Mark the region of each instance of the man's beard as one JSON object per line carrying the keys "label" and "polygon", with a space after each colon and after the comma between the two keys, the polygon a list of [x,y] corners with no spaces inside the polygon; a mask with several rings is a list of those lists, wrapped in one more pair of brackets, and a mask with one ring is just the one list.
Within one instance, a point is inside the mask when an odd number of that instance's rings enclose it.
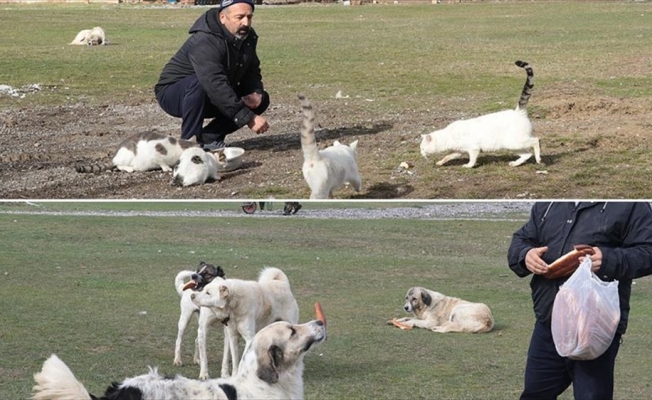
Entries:
{"label": "man's beard", "polygon": [[243,27],[238,30],[235,35],[238,39],[244,40],[248,35],[250,30],[248,27]]}

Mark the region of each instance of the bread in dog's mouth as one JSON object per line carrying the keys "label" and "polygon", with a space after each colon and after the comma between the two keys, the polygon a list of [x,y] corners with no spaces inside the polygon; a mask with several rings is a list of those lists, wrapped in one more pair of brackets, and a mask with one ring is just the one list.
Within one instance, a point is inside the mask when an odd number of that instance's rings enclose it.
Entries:
{"label": "bread in dog's mouth", "polygon": [[197,286],[197,282],[193,280],[190,280],[183,286],[182,291],[184,291],[188,289],[195,289]]}
{"label": "bread in dog's mouth", "polygon": [[323,324],[326,329],[327,322],[326,324],[326,319],[324,314],[320,303],[318,302],[316,302],[314,308],[315,306],[315,310],[316,318],[323,323]]}

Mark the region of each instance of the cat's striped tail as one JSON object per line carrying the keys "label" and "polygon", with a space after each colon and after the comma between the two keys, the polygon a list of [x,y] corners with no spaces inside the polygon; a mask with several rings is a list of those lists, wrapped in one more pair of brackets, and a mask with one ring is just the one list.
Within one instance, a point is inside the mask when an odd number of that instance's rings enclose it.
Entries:
{"label": "cat's striped tail", "polygon": [[517,109],[523,109],[525,108],[532,93],[534,85],[534,77],[533,70],[530,64],[524,61],[516,61],[515,65],[519,67],[524,68],[527,74],[527,78],[521,93]]}
{"label": "cat's striped tail", "polygon": [[116,168],[114,164],[110,162],[101,163],[82,165],[76,165],[75,170],[79,173],[96,173],[109,170],[112,170]]}
{"label": "cat's striped tail", "polygon": [[314,114],[312,105],[308,99],[302,94],[298,94],[298,98],[301,104],[302,112],[304,116],[301,131],[301,145],[305,161],[311,162],[316,161],[319,157],[319,150],[316,141],[316,137],[314,129]]}

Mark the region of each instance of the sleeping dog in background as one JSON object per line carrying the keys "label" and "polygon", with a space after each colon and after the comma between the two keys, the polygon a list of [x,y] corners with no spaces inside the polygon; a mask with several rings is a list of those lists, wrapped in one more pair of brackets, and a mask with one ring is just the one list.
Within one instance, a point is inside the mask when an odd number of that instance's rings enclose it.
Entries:
{"label": "sleeping dog in background", "polygon": [[494,323],[492,314],[488,306],[482,303],[474,303],[457,298],[446,296],[440,293],[420,287],[412,287],[407,292],[404,310],[414,314],[416,318],[406,318],[394,319],[387,322],[402,329],[423,328],[442,333],[451,332],[484,333],[492,330]]}
{"label": "sleeping dog in background", "polygon": [[[182,366],[181,355],[181,345],[183,336],[188,323],[195,312],[199,314],[199,322],[198,336],[195,341],[194,362],[198,364],[200,359],[199,350],[201,347],[198,342],[206,339],[206,329],[216,318],[213,313],[206,309],[201,309],[192,302],[191,297],[193,290],[202,290],[204,286],[216,279],[225,279],[225,273],[221,267],[208,264],[202,261],[196,271],[185,270],[178,273],[175,279],[175,287],[181,298],[180,303],[181,312],[178,324],[178,333],[175,346],[174,366]],[[207,348],[204,344],[203,349]]]}
{"label": "sleeping dog in background", "polygon": [[101,45],[105,45],[107,44],[105,32],[102,28],[98,26],[91,29],[86,29],[81,31],[77,34],[75,38],[69,45],[86,45],[90,46]]}
{"label": "sleeping dog in background", "polygon": [[[237,374],[228,379],[194,380],[179,376],[167,378],[159,374],[156,368],[150,368],[149,373],[111,384],[101,399],[112,400],[202,400],[211,399],[218,400],[237,399],[241,400],[276,399],[304,399],[303,384],[304,356],[312,347],[321,343],[326,339],[325,317],[300,325],[281,321],[269,325],[258,332],[244,355]],[[35,374],[34,400],[99,400],[90,394],[69,369],[55,354],[44,362],[41,372]]]}

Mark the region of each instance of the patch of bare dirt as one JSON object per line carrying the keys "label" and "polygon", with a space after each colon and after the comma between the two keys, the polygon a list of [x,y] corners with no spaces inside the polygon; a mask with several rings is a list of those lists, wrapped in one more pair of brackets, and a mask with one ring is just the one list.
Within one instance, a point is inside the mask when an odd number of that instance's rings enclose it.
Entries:
{"label": "patch of bare dirt", "polygon": [[[326,147],[336,139],[346,143],[359,139],[359,164],[363,181],[363,191],[357,194],[347,187],[335,193],[337,198],[370,199],[554,198],[583,197],[580,190],[558,191],[559,183],[577,173],[577,166],[570,161],[580,152],[589,152],[593,158],[606,160],[614,145],[650,154],[646,139],[652,126],[652,108],[649,101],[637,102],[610,98],[560,97],[537,98],[537,106],[546,112],[540,116],[532,115],[536,133],[541,139],[545,165],[535,166],[532,160],[515,170],[506,164],[517,157],[510,154],[486,154],[480,156],[479,166],[470,171],[460,167],[467,160],[459,160],[443,167],[435,167],[433,159],[423,160],[419,153],[420,134],[445,126],[461,114],[420,110],[399,110],[375,111],[362,99],[334,99],[314,104],[320,129],[317,134],[319,144]],[[253,198],[304,199],[310,195],[301,173],[302,157],[299,139],[301,116],[298,104],[292,101],[278,101],[266,113],[272,127],[267,135],[256,135],[245,128],[227,137],[227,144],[247,149],[242,169],[224,174],[222,181],[186,188],[169,186],[170,174],[160,171],[128,173],[112,172],[81,174],[75,171],[75,165],[110,161],[117,144],[134,132],[153,130],[178,137],[180,120],[166,115],[155,102],[96,106],[83,105],[0,110],[0,199],[249,199]],[[607,197],[649,197],[612,187]],[[642,182],[650,182],[650,178],[640,173]],[[411,166],[407,169],[398,166],[404,161]],[[604,168],[620,168],[617,164]]]}

